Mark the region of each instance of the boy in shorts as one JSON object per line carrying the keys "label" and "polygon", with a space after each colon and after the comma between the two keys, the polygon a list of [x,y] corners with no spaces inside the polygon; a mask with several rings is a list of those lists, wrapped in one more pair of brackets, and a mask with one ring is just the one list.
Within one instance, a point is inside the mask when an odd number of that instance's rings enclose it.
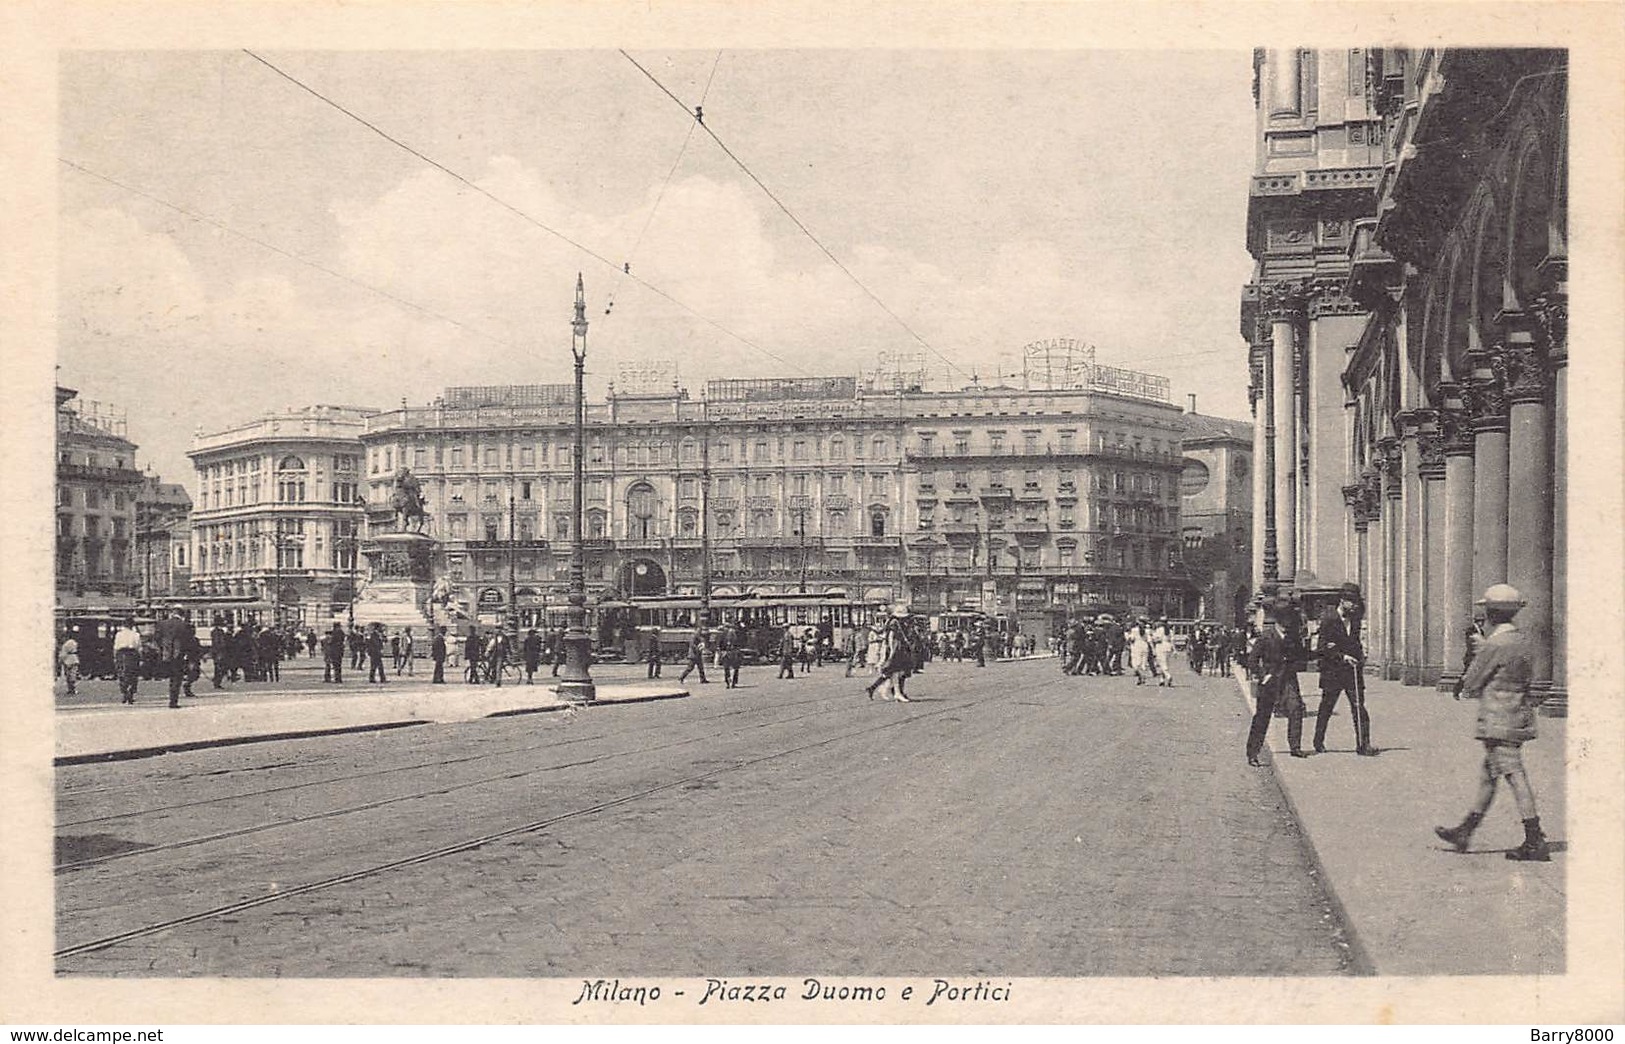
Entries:
{"label": "boy in shorts", "polygon": [[1512,792],[1525,828],[1525,842],[1505,854],[1508,859],[1523,861],[1550,861],[1549,846],[1541,828],[1533,791],[1521,758],[1522,744],[1536,737],[1535,711],[1540,700],[1530,691],[1534,664],[1532,643],[1512,622],[1517,612],[1526,604],[1519,591],[1508,584],[1492,585],[1477,604],[1482,605],[1489,634],[1461,681],[1462,697],[1480,699],[1475,735],[1486,748],[1476,801],[1461,824],[1453,828],[1437,827],[1435,833],[1459,852],[1466,852],[1470,838],[1494,799],[1498,782],[1504,779]]}

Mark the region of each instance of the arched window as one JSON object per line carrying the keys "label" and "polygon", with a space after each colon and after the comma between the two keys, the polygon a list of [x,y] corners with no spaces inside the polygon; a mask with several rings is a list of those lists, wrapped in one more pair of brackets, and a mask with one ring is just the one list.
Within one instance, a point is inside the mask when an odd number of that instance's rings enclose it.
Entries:
{"label": "arched window", "polygon": [[277,500],[282,503],[303,503],[306,498],[306,465],[301,457],[290,455],[280,461],[277,472]]}
{"label": "arched window", "polygon": [[630,487],[627,494],[628,528],[628,535],[635,538],[646,539],[652,535],[651,528],[657,505],[657,497],[654,489],[649,483],[639,482]]}
{"label": "arched window", "polygon": [[606,514],[602,511],[595,510],[587,513],[587,537],[591,539],[601,539],[605,537]]}
{"label": "arched window", "polygon": [[886,511],[878,509],[872,509],[870,515],[870,524],[871,528],[870,535],[874,537],[884,537],[886,533]]}

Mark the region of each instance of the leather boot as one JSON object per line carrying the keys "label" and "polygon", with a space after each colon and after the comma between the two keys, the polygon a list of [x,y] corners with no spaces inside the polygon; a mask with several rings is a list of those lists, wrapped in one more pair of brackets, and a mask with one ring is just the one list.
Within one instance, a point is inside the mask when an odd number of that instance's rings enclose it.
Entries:
{"label": "leather boot", "polygon": [[1466,852],[1472,834],[1482,820],[1482,813],[1470,812],[1466,816],[1462,823],[1453,828],[1441,827],[1435,827],[1436,836],[1448,843],[1458,852]]}
{"label": "leather boot", "polygon": [[1551,860],[1549,846],[1540,826],[1539,816],[1524,820],[1525,840],[1519,847],[1506,853],[1506,859],[1520,861],[1536,861],[1547,862]]}

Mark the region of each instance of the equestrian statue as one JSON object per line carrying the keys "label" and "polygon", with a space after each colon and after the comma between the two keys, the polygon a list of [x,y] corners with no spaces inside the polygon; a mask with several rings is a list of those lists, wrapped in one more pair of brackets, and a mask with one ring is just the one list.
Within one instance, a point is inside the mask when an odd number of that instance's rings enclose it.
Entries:
{"label": "equestrian statue", "polygon": [[420,484],[407,467],[402,466],[396,473],[394,479],[394,490],[391,501],[401,532],[412,532],[423,533],[428,519]]}

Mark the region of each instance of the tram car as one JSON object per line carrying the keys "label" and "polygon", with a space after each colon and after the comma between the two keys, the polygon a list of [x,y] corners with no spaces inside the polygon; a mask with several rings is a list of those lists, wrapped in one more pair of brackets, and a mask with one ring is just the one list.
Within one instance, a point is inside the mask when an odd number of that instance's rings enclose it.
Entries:
{"label": "tram car", "polygon": [[[881,605],[856,601],[839,594],[752,594],[712,596],[709,616],[713,627],[729,622],[740,627],[742,659],[746,664],[775,661],[784,630],[791,627],[800,633],[811,626],[831,649],[840,650],[848,632],[868,626]],[[703,607],[699,596],[634,598],[629,604],[634,632],[628,637],[626,655],[629,660],[642,660],[658,628],[662,662],[683,662],[697,625],[701,622]]]}

